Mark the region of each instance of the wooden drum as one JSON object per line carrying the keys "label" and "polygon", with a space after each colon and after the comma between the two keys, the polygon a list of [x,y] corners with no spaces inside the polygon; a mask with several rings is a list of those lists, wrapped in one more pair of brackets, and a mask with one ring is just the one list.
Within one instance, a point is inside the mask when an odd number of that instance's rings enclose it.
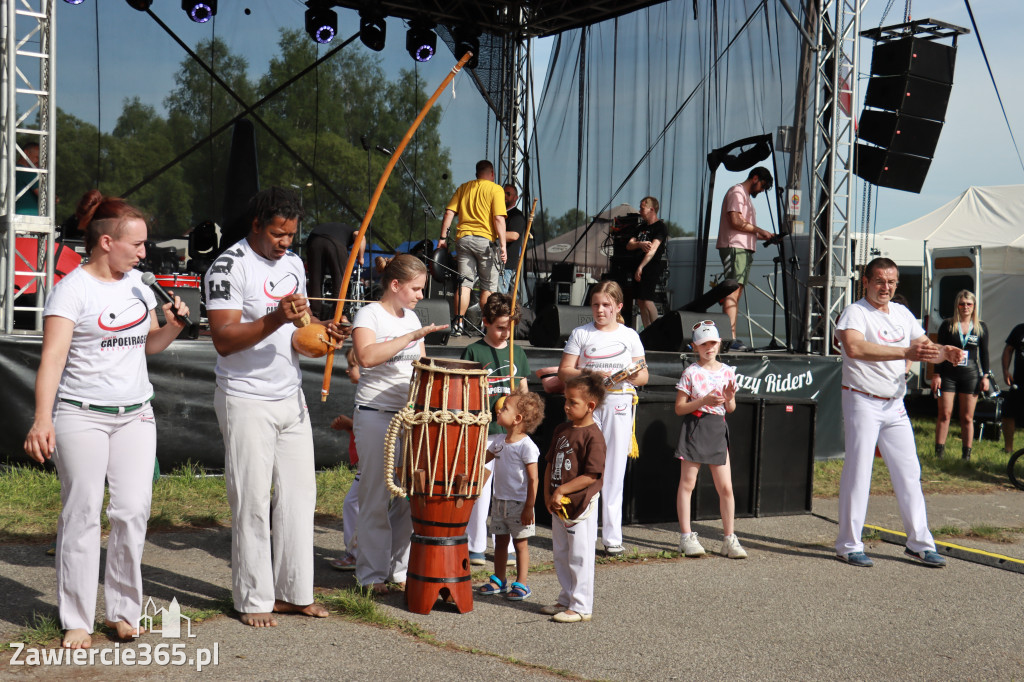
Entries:
{"label": "wooden drum", "polygon": [[410,391],[411,415],[406,424],[402,444],[401,485],[409,492],[413,531],[406,591],[408,607],[415,613],[428,614],[440,596],[453,602],[461,614],[472,610],[472,591],[466,530],[472,509],[483,483],[487,436],[490,414],[487,397],[487,372],[479,363],[457,360],[425,358],[414,363],[414,376]]}

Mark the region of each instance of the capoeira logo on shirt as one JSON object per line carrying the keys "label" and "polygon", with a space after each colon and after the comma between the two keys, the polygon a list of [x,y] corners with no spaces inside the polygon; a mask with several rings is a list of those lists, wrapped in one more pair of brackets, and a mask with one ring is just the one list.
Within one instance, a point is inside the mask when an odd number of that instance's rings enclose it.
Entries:
{"label": "capoeira logo on shirt", "polygon": [[880,343],[883,344],[896,344],[902,342],[906,336],[906,331],[903,326],[898,325],[891,328],[884,328],[879,330],[877,335]]}
{"label": "capoeira logo on shirt", "polygon": [[[418,346],[419,340],[413,340],[386,362],[389,364],[404,362],[412,362],[419,358]],[[386,336],[378,340],[377,343],[384,343],[399,337],[398,336]],[[417,349],[412,353],[407,353],[411,349]]]}
{"label": "capoeira logo on shirt", "polygon": [[583,349],[583,358],[587,361],[597,361],[613,359],[624,355],[628,356],[628,348],[623,342],[614,342],[601,346],[591,346]]}
{"label": "capoeira logo on shirt", "polygon": [[[488,371],[487,381],[489,394],[502,393],[510,393],[510,377],[517,376],[517,367],[513,364],[510,371],[508,366],[510,365],[506,364],[499,367],[491,368],[484,366]],[[506,384],[500,387],[499,384]]]}
{"label": "capoeira logo on shirt", "polygon": [[108,332],[120,332],[138,326],[147,320],[149,316],[149,311],[144,299],[137,297],[128,297],[126,300],[103,309],[96,322],[99,328]]}
{"label": "capoeira logo on shirt", "polygon": [[299,283],[297,278],[293,273],[289,273],[282,276],[275,281],[268,277],[265,281],[263,286],[265,295],[269,298],[278,301],[291,294],[297,291]]}

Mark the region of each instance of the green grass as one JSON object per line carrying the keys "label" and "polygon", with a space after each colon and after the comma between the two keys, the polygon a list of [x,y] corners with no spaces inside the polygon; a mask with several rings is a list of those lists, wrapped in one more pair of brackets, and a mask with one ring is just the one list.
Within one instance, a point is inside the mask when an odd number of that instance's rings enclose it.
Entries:
{"label": "green grass", "polygon": [[[922,469],[922,486],[926,494],[943,493],[968,493],[989,492],[1010,487],[1006,472],[1007,457],[1000,441],[974,441],[970,462],[961,461],[961,447],[960,428],[952,423],[946,442],[946,456],[938,460],[934,454],[934,418],[911,418]],[[843,464],[842,459],[814,463],[814,496],[819,497],[834,497],[838,495],[840,477]],[[873,467],[871,490],[872,494],[893,494],[888,470],[882,459],[877,458]]]}
{"label": "green grass", "polygon": [[953,525],[947,525],[932,530],[933,535],[937,538],[970,538],[1005,544],[1015,543],[1018,539],[1018,535],[1024,533],[1024,527],[1000,527],[984,524],[980,524],[966,529]]}
{"label": "green grass", "polygon": [[49,645],[61,639],[63,632],[57,619],[54,615],[43,615],[33,612],[29,624],[10,641],[23,643],[31,647],[37,647]]}
{"label": "green grass", "polygon": [[[56,474],[34,465],[25,464],[0,469],[0,543],[43,543],[52,541],[61,507],[60,484]],[[149,530],[180,530],[230,524],[231,518],[223,476],[210,476],[201,465],[189,462],[161,476],[154,485]],[[344,465],[317,473],[317,514],[321,517],[340,519],[343,500],[352,483],[354,472]],[[105,511],[110,495],[105,493],[101,521],[103,532],[110,530]]]}

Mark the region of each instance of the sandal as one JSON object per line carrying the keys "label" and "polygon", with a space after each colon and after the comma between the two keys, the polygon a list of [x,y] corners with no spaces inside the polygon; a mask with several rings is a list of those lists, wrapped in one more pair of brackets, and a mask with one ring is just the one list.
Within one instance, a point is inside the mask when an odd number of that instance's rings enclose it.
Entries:
{"label": "sandal", "polygon": [[518,582],[512,582],[510,588],[507,599],[511,601],[521,601],[529,598],[532,594],[532,590],[527,586]]}
{"label": "sandal", "polygon": [[338,558],[331,558],[327,559],[327,563],[331,566],[339,570],[346,571],[353,571],[356,567],[356,558],[350,554],[346,554],[344,557]]}
{"label": "sandal", "polygon": [[507,582],[500,579],[495,575],[492,574],[489,579],[489,582],[481,586],[477,590],[479,594],[484,595],[507,594],[510,588]]}

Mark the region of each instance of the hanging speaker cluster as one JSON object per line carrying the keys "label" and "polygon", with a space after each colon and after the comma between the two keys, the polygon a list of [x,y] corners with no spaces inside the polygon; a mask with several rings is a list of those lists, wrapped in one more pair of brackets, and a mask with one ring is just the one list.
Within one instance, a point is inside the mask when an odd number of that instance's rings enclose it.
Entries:
{"label": "hanging speaker cluster", "polygon": [[872,52],[871,75],[865,96],[865,109],[860,119],[857,133],[860,140],[869,144],[858,143],[856,147],[855,174],[876,185],[917,193],[921,190],[940,136],[952,87],[956,48],[922,37],[905,37],[876,44]]}

